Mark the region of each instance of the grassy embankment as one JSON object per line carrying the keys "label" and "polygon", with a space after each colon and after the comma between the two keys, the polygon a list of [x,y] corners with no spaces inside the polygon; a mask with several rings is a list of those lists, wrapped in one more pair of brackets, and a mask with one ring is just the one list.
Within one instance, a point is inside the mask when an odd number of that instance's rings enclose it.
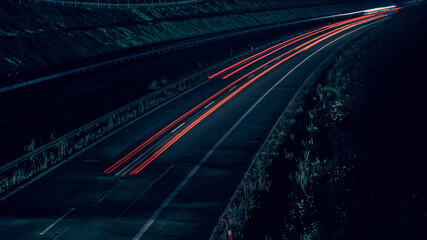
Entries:
{"label": "grassy embankment", "polygon": [[65,7],[49,4],[19,3],[15,1],[2,0],[0,11],[0,63],[0,86],[4,84],[11,84],[65,69],[71,64],[80,65],[81,60],[101,55],[116,53],[128,49],[136,49],[142,46],[215,33],[279,22],[283,22],[355,10],[361,6],[354,0],[330,0],[314,1],[310,0],[296,1],[266,1],[252,0],[248,1],[226,0],[215,0],[189,5],[162,7],[151,7],[134,9],[94,8],[89,9],[83,8]]}
{"label": "grassy embankment", "polygon": [[405,10],[386,23],[360,36],[325,62],[317,74],[313,75],[281,118],[255,159],[222,218],[213,239],[225,239],[225,230],[232,229],[236,239],[426,239],[427,208],[425,202],[427,198],[426,152],[424,148],[427,131],[426,126],[427,83],[425,71],[427,48],[427,25],[424,19],[427,9],[424,4],[417,8]]}

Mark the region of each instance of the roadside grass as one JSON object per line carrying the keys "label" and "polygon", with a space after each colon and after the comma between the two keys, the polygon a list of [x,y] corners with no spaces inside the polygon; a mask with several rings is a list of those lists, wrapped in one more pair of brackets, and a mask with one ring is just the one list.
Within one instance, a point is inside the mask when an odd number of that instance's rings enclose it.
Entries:
{"label": "roadside grass", "polygon": [[215,229],[211,239],[226,239],[226,231],[231,230],[235,239],[424,239],[427,235],[424,227],[427,222],[427,208],[423,201],[427,198],[426,177],[425,171],[427,155],[422,149],[427,131],[425,124],[427,120],[423,111],[427,102],[427,84],[423,67],[427,64],[425,57],[427,50],[427,27],[423,18],[427,8],[423,5],[416,8],[404,10],[386,23],[367,32],[354,39],[335,54],[329,57],[308,80],[293,100],[277,123],[258,153]]}

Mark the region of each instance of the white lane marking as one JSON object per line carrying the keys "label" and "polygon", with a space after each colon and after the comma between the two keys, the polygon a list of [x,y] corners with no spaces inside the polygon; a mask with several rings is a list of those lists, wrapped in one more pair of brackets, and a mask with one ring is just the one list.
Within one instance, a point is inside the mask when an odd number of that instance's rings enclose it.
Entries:
{"label": "white lane marking", "polygon": [[122,169],[115,174],[115,176],[124,176],[128,175],[131,171],[141,164],[141,162],[147,158],[163,145],[171,139],[173,138],[173,136],[169,134],[170,135],[164,136],[161,140],[157,142],[147,150],[143,151],[139,156],[134,159],[129,163],[122,168],[124,169]]}
{"label": "white lane marking", "polygon": [[238,86],[233,86],[232,88],[228,90],[229,92],[236,88]]}
{"label": "white lane marking", "polygon": [[98,163],[103,161],[99,160],[94,160],[88,159],[90,160],[83,160],[83,162],[94,163]]}
{"label": "white lane marking", "polygon": [[46,233],[54,226],[62,220],[77,208],[71,208],[68,212],[59,218],[40,233],[40,235],[44,235]]}
{"label": "white lane marking", "polygon": [[185,122],[181,124],[173,130],[170,132],[173,133],[176,131],[185,124]]}
{"label": "white lane marking", "polygon": [[199,162],[188,174],[161,205],[153,214],[147,222],[143,226],[133,238],[132,240],[140,240],[142,237],[151,226],[160,214],[170,203],[174,198],[188,182],[199,169],[202,165],[214,152],[231,133],[262,100],[288,76],[311,57],[333,43],[346,36],[362,28],[373,24],[374,23],[358,28],[336,39],[325,45],[313,53],[303,60],[291,70],[277,82],[254,103],[245,113],[221,138],[213,147]]}
{"label": "white lane marking", "polygon": [[116,222],[130,207],[134,205],[137,201],[138,200],[143,196],[150,187],[163,178],[163,176],[167,174],[170,170],[171,169],[176,165],[174,164],[173,164],[167,168],[158,178],[151,182],[137,198],[130,204],[116,217],[114,221]]}
{"label": "white lane marking", "polygon": [[146,113],[113,131],[110,133],[94,142],[85,148],[82,149],[69,157],[69,158],[65,159],[59,163],[44,171],[38,175],[22,185],[11,191],[2,197],[0,197],[0,202],[10,197],[31,184],[36,181],[40,179],[61,166],[68,162],[72,159],[79,155],[95,146],[99,143],[119,132],[124,129],[140,120],[161,108],[181,97],[187,94],[213,80],[214,79],[209,79],[199,84],[180,94],[152,109]]}
{"label": "white lane marking", "polygon": [[116,188],[124,182],[124,181],[125,180],[121,179],[116,183],[118,184],[115,184],[107,190],[107,191],[102,197],[98,199],[94,206],[95,206],[105,199],[108,195],[112,193]]}
{"label": "white lane marking", "polygon": [[163,222],[160,227],[159,230],[161,230],[165,224],[166,222],[164,219]]}
{"label": "white lane marking", "polygon": [[56,236],[51,240],[56,240],[60,238],[63,233],[67,231],[70,227],[72,225],[68,225],[60,232],[56,232],[55,234]]}
{"label": "white lane marking", "polygon": [[[174,164],[173,164],[165,170],[160,176],[149,184],[142,193],[138,195],[136,199],[134,200],[114,219],[112,224],[118,221],[122,215],[128,211],[130,207],[132,207],[146,192],[151,186],[157,182],[176,165]],[[98,236],[96,239],[100,239],[100,237],[104,235],[108,229],[109,228],[105,228]]]}
{"label": "white lane marking", "polygon": [[[140,165],[142,160],[146,159],[149,155],[155,152],[155,150],[159,148],[161,144],[162,145],[163,145],[165,141],[167,142],[168,140],[174,136],[169,136],[165,136],[163,139],[156,143],[147,150],[143,151],[139,156],[132,160],[131,161],[131,162],[124,166],[123,169],[122,169],[115,174],[115,176],[126,176],[131,171],[139,165]],[[165,139],[167,140],[163,140],[164,139]]]}
{"label": "white lane marking", "polygon": [[212,105],[215,101],[213,101],[204,107],[205,109]]}
{"label": "white lane marking", "polygon": [[248,79],[252,78],[254,75],[255,74],[253,74],[249,76]]}

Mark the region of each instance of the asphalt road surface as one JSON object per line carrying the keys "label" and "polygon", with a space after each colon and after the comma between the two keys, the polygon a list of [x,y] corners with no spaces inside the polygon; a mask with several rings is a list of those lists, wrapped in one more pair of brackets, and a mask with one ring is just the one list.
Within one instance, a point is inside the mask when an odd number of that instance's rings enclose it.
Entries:
{"label": "asphalt road surface", "polygon": [[[253,157],[274,124],[303,82],[323,60],[337,48],[356,34],[371,27],[388,17],[379,14],[374,17],[356,20],[320,31],[308,33],[257,56],[211,79],[205,83],[105,139],[29,185],[0,201],[0,239],[182,239],[208,239],[221,214]],[[221,78],[244,65],[248,65],[228,78]],[[167,127],[165,127],[190,111],[184,118]],[[220,95],[208,99],[223,89]],[[252,61],[264,56],[260,60],[249,65]],[[190,110],[206,101],[195,110]]]}

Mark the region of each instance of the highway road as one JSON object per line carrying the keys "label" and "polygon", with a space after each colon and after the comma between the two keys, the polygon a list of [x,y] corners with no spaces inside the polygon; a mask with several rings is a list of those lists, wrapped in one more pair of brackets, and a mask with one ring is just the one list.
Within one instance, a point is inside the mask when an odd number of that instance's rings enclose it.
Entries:
{"label": "highway road", "polygon": [[210,80],[88,149],[39,179],[0,201],[0,239],[204,239],[208,239],[221,214],[253,157],[274,124],[303,82],[326,57],[356,34],[371,27],[380,21],[387,19],[388,12],[382,12],[341,22],[321,28],[313,29],[257,55],[217,75],[211,76]]}

